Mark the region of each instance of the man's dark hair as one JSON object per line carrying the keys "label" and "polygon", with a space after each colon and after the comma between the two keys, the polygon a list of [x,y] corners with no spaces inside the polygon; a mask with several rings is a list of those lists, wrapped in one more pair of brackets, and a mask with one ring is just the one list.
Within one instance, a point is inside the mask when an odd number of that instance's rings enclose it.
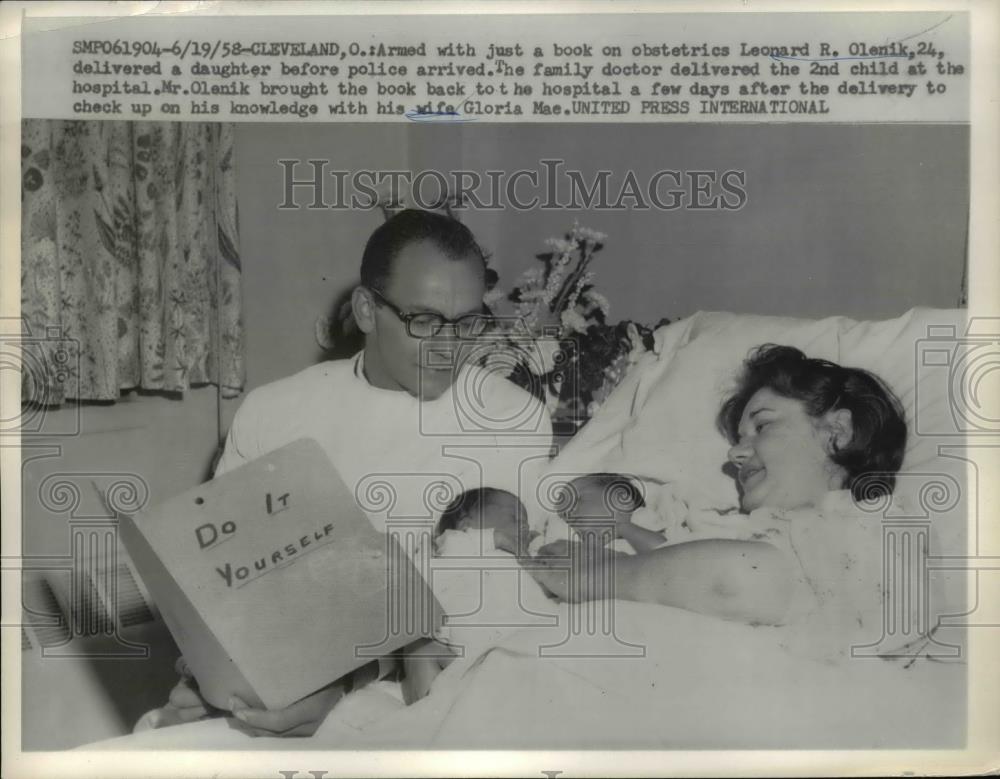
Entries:
{"label": "man's dark hair", "polygon": [[363,286],[385,293],[395,259],[404,248],[410,244],[427,241],[435,245],[450,259],[461,260],[471,257],[476,258],[486,265],[485,255],[469,229],[458,220],[444,214],[414,209],[406,209],[394,215],[375,230],[369,238],[364,251],[361,266],[361,282]]}
{"label": "man's dark hair", "polygon": [[826,360],[809,358],[797,348],[766,344],[755,348],[746,359],[735,393],[723,403],[717,419],[719,428],[733,444],[738,443],[738,428],[745,406],[757,391],[766,388],[781,396],[801,401],[810,417],[818,418],[830,411],[846,409],[852,413],[853,438],[846,446],[834,449],[830,456],[833,462],[846,470],[846,486],[857,501],[891,494],[895,485],[895,476],[903,462],[907,438],[905,415],[900,401],[882,380],[867,370],[844,367]]}

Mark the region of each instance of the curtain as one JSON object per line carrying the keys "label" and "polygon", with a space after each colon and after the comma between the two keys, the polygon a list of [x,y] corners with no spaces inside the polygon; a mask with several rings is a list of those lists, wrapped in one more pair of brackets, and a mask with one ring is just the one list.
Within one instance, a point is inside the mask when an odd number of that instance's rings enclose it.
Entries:
{"label": "curtain", "polygon": [[25,329],[22,348],[22,398],[30,403],[57,404],[69,399],[116,400],[127,389],[181,392],[194,385],[216,383],[227,398],[238,394],[244,383],[243,333],[232,125],[194,123],[24,120],[22,130],[22,315]]}

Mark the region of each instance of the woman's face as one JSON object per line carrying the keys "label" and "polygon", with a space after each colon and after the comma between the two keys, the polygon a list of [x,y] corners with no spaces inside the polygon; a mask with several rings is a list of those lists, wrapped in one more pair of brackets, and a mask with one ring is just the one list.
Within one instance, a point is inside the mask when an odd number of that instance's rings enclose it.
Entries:
{"label": "woman's face", "polygon": [[741,507],[748,512],[763,506],[781,509],[793,509],[817,504],[828,490],[843,488],[845,472],[830,460],[829,455],[834,439],[842,446],[849,442],[850,431],[824,418],[816,419],[810,416],[801,401],[781,396],[765,387],[753,395],[744,409],[738,429],[739,442],[730,449],[729,458],[739,469],[738,479],[741,493]]}

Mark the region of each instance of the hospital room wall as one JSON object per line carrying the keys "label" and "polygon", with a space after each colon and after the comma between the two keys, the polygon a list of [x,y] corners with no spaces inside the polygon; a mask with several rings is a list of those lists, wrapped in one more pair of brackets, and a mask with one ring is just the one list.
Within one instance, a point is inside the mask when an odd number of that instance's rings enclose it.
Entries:
{"label": "hospital room wall", "polygon": [[[817,318],[839,313],[861,319],[891,318],[914,306],[954,307],[959,296],[968,208],[968,129],[960,126],[894,125],[599,125],[577,130],[551,125],[462,127],[461,166],[476,169],[538,169],[540,159],[564,159],[565,169],[581,171],[589,183],[599,170],[613,171],[610,190],[615,194],[630,169],[642,186],[658,171],[743,171],[747,203],[737,210],[594,210],[579,214],[580,223],[608,234],[606,246],[594,264],[598,287],[611,300],[613,317],[655,322],[660,316],[682,317],[704,309]],[[558,236],[570,226],[575,214],[535,209],[517,213],[507,210],[469,213],[468,224],[488,239],[504,277],[528,264],[546,236]]]}
{"label": "hospital room wall", "polygon": [[[740,210],[502,210],[465,212],[463,218],[490,253],[503,281],[509,282],[546,249],[544,239],[562,235],[575,221],[608,234],[606,247],[594,263],[598,287],[611,301],[613,319],[630,318],[646,322],[686,316],[703,309],[809,317],[844,314],[858,318],[891,318],[914,306],[953,307],[958,300],[964,259],[968,201],[968,130],[960,126],[896,125],[666,125],[466,125],[239,125],[236,137],[246,320],[248,382],[249,388],[297,371],[321,357],[314,335],[314,322],[355,279],[366,237],[383,219],[380,211],[309,209],[309,191],[297,190],[298,209],[281,210],[283,178],[277,159],[327,159],[336,170],[540,170],[541,159],[560,159],[588,181],[601,169],[612,170],[612,193],[628,169],[643,183],[659,170],[745,171],[747,202]],[[295,175],[304,179],[310,168],[300,164]]]}

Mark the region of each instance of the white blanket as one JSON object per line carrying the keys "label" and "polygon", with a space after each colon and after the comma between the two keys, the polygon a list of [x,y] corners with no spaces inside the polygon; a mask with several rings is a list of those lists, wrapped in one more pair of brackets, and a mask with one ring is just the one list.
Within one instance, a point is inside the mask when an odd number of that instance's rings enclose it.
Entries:
{"label": "white blanket", "polygon": [[[539,656],[539,644],[555,645],[572,635],[571,625],[607,614],[599,604],[589,604],[560,610],[560,625],[509,632],[451,665],[438,677],[428,697],[406,708],[373,687],[344,698],[312,739],[251,739],[222,719],[153,731],[94,745],[106,749],[177,749],[572,748],[949,748],[963,745],[966,719],[966,665],[919,659],[914,662],[851,656],[822,660],[789,649],[795,628],[750,627],[660,606],[615,601],[613,639],[564,643],[562,657]],[[886,512],[884,519],[920,522],[931,518],[941,545],[936,555],[963,555],[967,509],[959,485],[965,483],[965,462],[939,455],[938,444],[947,443],[951,410],[945,385],[914,369],[914,357],[932,325],[952,324],[964,333],[964,313],[916,310],[888,323],[859,323],[837,317],[819,322],[703,313],[657,331],[657,351],[644,356],[595,417],[551,464],[545,479],[562,479],[596,471],[616,471],[683,484],[725,507],[736,503],[735,483],[721,471],[728,443],[713,431],[715,414],[747,349],[768,341],[798,346],[811,355],[871,369],[884,376],[904,402],[913,436],[897,491],[912,504],[907,512]],[[807,636],[839,635],[850,605],[830,596],[830,582],[843,583],[845,570],[860,570],[851,560],[799,555],[810,587],[827,608]],[[849,525],[804,526],[795,553],[848,539]],[[964,579],[955,575],[954,607],[931,603],[929,613],[964,613]],[[939,635],[943,643],[960,643],[961,635]],[[872,538],[866,549],[880,550],[881,539]],[[876,581],[868,574],[857,582]]]}
{"label": "white blanket", "polygon": [[[965,733],[965,665],[920,659],[913,663],[859,657],[832,664],[796,657],[780,649],[783,628],[751,627],[661,606],[614,601],[615,639],[570,640],[563,645],[563,655],[593,653],[597,656],[539,656],[538,644],[566,642],[569,625],[512,632],[485,654],[456,661],[439,675],[428,698],[403,708],[371,689],[345,698],[311,739],[250,738],[222,719],[137,734],[87,747],[105,749],[382,749],[386,748],[655,749],[714,748],[945,748],[960,745]],[[573,609],[593,609],[595,604],[583,604]]]}

